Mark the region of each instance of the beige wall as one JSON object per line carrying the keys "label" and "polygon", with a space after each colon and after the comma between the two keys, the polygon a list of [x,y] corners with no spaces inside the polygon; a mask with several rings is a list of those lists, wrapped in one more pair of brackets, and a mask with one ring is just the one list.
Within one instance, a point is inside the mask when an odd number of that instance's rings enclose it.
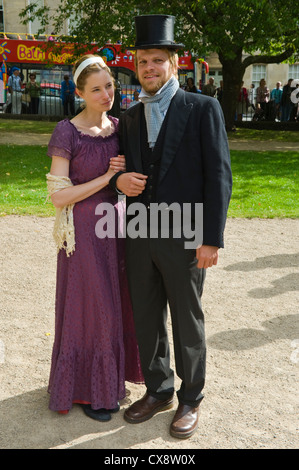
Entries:
{"label": "beige wall", "polygon": [[10,32],[27,33],[27,26],[21,24],[19,19],[18,14],[26,5],[26,0],[3,0],[4,14],[4,28],[6,32]]}
{"label": "beige wall", "polygon": [[[289,68],[288,64],[267,64],[266,67],[266,74],[265,78],[267,86],[271,90],[276,87],[276,84],[278,81],[282,83],[282,87],[287,83],[288,79],[288,74]],[[244,87],[249,88],[252,82],[252,65],[246,69],[244,77]]]}
{"label": "beige wall", "polygon": [[[28,0],[3,0],[4,14],[4,28],[6,32],[21,33],[31,33],[33,34],[37,31],[34,31],[34,25],[30,28],[29,24],[23,26],[20,21],[19,14],[28,4]],[[55,10],[59,4],[59,0],[44,0],[44,5],[50,5],[51,9]],[[52,30],[51,24],[46,29],[46,34],[51,34]],[[66,29],[60,33],[67,33]]]}

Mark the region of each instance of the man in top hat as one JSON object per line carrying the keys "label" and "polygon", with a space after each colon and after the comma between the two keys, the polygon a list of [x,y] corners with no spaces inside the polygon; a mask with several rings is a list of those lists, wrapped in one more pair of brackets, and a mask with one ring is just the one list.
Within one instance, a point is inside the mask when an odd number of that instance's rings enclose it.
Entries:
{"label": "man in top hat", "polygon": [[[173,36],[174,26],[174,17],[167,15],[144,15],[135,18],[137,38],[135,43],[137,76],[142,87],[139,97],[140,102],[123,114],[119,122],[121,150],[125,155],[127,172],[116,174],[110,181],[110,187],[127,195],[127,230],[132,219],[132,203],[137,202],[144,208],[148,216],[144,224],[147,229],[147,237],[132,237],[128,231],[126,241],[127,269],[142,367],[146,386],[146,394],[125,411],[124,418],[131,423],[139,423],[148,420],[158,412],[173,407],[174,383],[174,373],[170,366],[169,345],[167,335],[167,302],[170,308],[172,323],[176,371],[182,382],[177,392],[178,406],[170,427],[171,435],[178,438],[189,438],[198,427],[199,405],[202,399],[205,379],[206,353],[204,322],[201,300],[206,269],[217,264],[219,247],[223,247],[223,235],[232,184],[229,150],[222,112],[217,100],[199,94],[187,93],[179,88],[177,77],[178,60],[176,50],[185,46],[175,43]],[[154,206],[163,203],[170,209],[173,203],[182,208],[191,206],[192,221],[195,234],[202,229],[202,241],[192,248],[186,247],[184,231],[181,236],[174,235],[175,223],[175,213],[168,210],[170,224],[169,236],[165,237],[160,223],[157,236],[152,234],[150,216]],[[203,223],[199,226],[195,216],[196,204],[202,204]]]}

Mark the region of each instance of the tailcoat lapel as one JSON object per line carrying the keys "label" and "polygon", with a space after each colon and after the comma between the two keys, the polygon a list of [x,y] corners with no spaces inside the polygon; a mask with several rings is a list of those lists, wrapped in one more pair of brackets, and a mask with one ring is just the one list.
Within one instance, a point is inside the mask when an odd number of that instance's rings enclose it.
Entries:
{"label": "tailcoat lapel", "polygon": [[[185,99],[185,91],[179,89],[172,100],[168,111],[169,113],[163,146],[163,152],[159,176],[159,184],[166,174],[175,156],[176,152],[184,133],[193,104],[192,103],[186,104]],[[133,161],[135,171],[142,173],[143,171],[141,155],[140,135],[141,117],[141,112],[143,112],[143,106],[139,104],[135,106],[134,113],[131,115],[127,114],[127,129],[130,151]]]}
{"label": "tailcoat lapel", "polygon": [[141,132],[140,128],[141,124],[141,114],[143,107],[141,104],[136,104],[134,111],[135,111],[133,115],[127,115],[127,127],[128,141],[130,149],[130,154],[132,158],[134,166],[136,172],[143,173],[142,161],[141,156],[140,131]]}
{"label": "tailcoat lapel", "polygon": [[186,104],[185,99],[185,92],[179,88],[172,100],[168,111],[169,113],[165,135],[163,149],[162,161],[161,162],[159,178],[159,184],[166,174],[176,154],[177,149],[183,136],[193,104],[192,103]]}

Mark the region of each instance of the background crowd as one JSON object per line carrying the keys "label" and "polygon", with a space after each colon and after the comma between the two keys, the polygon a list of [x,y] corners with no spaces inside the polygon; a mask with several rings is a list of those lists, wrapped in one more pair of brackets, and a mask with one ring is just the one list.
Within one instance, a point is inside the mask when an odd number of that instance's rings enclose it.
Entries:
{"label": "background crowd", "polygon": [[[24,84],[24,80],[21,74],[21,70],[16,66],[12,68],[8,81],[8,87],[9,95],[6,105],[11,104],[11,114],[22,114],[23,103],[27,103],[28,111],[26,107],[26,114],[39,114],[39,108],[41,92],[41,86],[39,82],[37,82],[35,73],[30,73],[28,82]],[[75,85],[68,75],[64,75],[64,79],[61,83],[61,91],[60,96],[63,106],[63,111],[65,116],[69,115],[73,116],[76,114],[75,109]]]}
{"label": "background crowd", "polygon": [[[292,86],[292,82],[296,82],[291,77],[283,87],[281,81],[277,81],[275,89],[270,90],[266,83],[265,79],[261,79],[258,88],[253,84],[247,89],[242,81],[240,89],[236,111],[236,121],[242,121],[245,117],[255,121],[279,121],[283,122],[292,121],[299,121],[299,103],[293,101],[291,96],[299,86],[299,79],[296,87]],[[29,81],[24,88],[20,73],[20,68],[14,67],[8,81],[8,87],[11,98],[11,114],[21,114],[22,110],[22,102],[26,102],[28,106],[28,110],[29,114],[38,114],[41,86],[36,80],[36,73],[31,73],[29,77]],[[215,84],[214,78],[211,76],[206,84],[197,88],[192,77],[188,77],[186,83],[182,87],[186,92],[201,93],[216,98],[221,104],[223,97],[223,81],[221,80],[218,88]],[[64,115],[75,116],[75,87],[68,75],[64,75],[64,80],[61,84],[61,99],[63,106]],[[138,101],[138,97],[134,96],[133,106]],[[114,113],[115,117],[119,117],[120,112],[117,114]]]}
{"label": "background crowd", "polygon": [[[265,120],[286,122],[287,121],[299,121],[299,103],[292,101],[292,93],[296,94],[297,88],[299,93],[299,79],[296,87],[292,86],[293,79],[291,77],[283,87],[281,82],[277,82],[275,88],[270,90],[266,83],[265,79],[260,79],[259,87],[255,88],[253,83],[248,90],[244,85],[244,82],[241,83],[236,112],[236,120],[241,121],[245,115],[250,114],[253,121]],[[186,84],[183,88],[189,92],[202,93],[209,96],[215,97],[221,104],[223,97],[223,81],[219,81],[221,86],[217,87],[214,82],[214,78],[210,77],[208,83],[201,88],[197,89],[192,78],[188,78]]]}

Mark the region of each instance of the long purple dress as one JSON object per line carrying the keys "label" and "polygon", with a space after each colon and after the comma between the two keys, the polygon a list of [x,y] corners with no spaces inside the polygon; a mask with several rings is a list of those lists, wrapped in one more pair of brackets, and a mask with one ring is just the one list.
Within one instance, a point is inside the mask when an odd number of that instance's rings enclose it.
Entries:
{"label": "long purple dress", "polygon": [[[101,216],[95,214],[96,207],[103,202],[113,204],[116,220],[124,214],[124,204],[108,186],[95,194],[75,204],[73,211],[75,232],[75,252],[67,258],[64,248],[59,251],[57,263],[55,334],[49,383],[50,400],[49,409],[56,411],[70,410],[73,403],[89,403],[95,409],[103,408],[112,409],[117,406],[117,401],[125,397],[125,380],[137,383],[143,382],[125,270],[124,251],[124,239],[113,237],[99,239],[96,234],[95,227]],[[108,170],[110,158],[118,155],[118,119],[110,117],[114,126],[114,132],[106,137],[98,136],[94,137],[81,133],[68,119],[58,123],[49,142],[48,155],[67,158],[70,162],[69,177],[74,185],[85,183],[104,174]]]}

